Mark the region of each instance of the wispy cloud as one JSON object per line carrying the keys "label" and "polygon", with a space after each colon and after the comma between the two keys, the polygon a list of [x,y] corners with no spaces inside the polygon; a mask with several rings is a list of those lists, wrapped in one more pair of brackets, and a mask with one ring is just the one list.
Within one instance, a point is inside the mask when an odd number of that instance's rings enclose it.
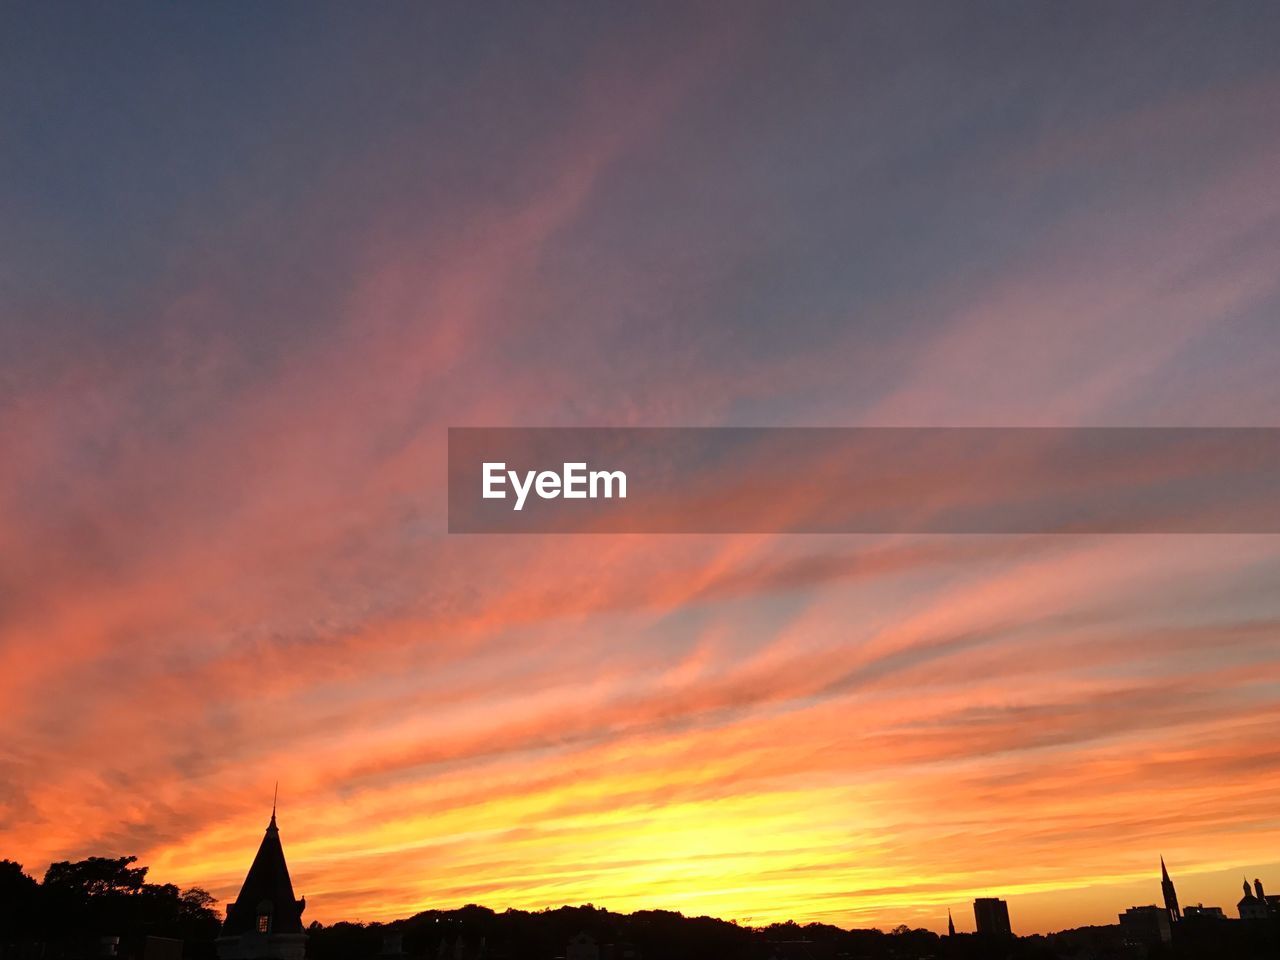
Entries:
{"label": "wispy cloud", "polygon": [[[3,178],[69,234],[36,239],[85,275],[55,296],[35,274],[3,274],[0,441],[0,852],[39,872],[53,858],[138,853],[157,878],[235,893],[280,780],[284,841],[310,919],[383,918],[449,904],[662,906],[739,918],[935,924],[974,894],[1009,893],[1020,931],[1107,919],[1127,898],[1150,901],[1154,857],[1167,853],[1197,899],[1221,899],[1209,880],[1232,863],[1275,862],[1280,666],[1274,584],[1280,552],[1271,538],[446,537],[445,427],[499,424],[1275,424],[1275,145],[1270,74],[1236,75],[1264,53],[1220,23],[1237,65],[1220,76],[1201,34],[1138,50],[1104,43],[1083,73],[1064,72],[1053,32],[971,61],[967,46],[886,15],[775,16],[764,8],[730,25],[694,11],[678,31],[643,23],[465,23],[466,58],[426,43],[434,30],[378,21],[336,44],[263,25],[281,49],[241,51],[248,77],[276,63],[279,75],[239,105],[260,146],[200,141],[219,202],[177,202],[182,146],[139,120],[135,146],[173,212],[109,250],[100,238],[123,214],[60,205],[28,162]],[[67,187],[91,148],[76,140],[53,143],[46,176]],[[224,103],[198,98],[192,109],[222,131]],[[325,62],[351,82],[308,88]],[[1155,81],[1192,56],[1186,84]],[[18,235],[0,239],[29,272]]]}

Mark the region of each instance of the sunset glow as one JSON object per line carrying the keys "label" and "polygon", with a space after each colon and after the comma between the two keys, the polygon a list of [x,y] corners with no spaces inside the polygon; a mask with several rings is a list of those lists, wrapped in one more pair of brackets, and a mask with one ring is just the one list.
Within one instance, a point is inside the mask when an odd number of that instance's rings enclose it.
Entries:
{"label": "sunset glow", "polygon": [[437,906],[662,908],[756,923],[814,919],[846,926],[972,926],[972,898],[1005,896],[1019,934],[1115,920],[1117,909],[1156,901],[1162,854],[1186,903],[1234,904],[1242,875],[1280,877],[1280,537],[1272,535],[962,536],[448,535],[445,437],[448,426],[1280,426],[1280,75],[1275,66],[1276,15],[1169,18],[1132,6],[1062,7],[1034,29],[1001,28],[948,8],[668,8],[664,26],[639,7],[541,9],[533,4],[483,14],[460,7],[333,7],[307,21],[298,6],[159,8],[151,29],[129,30],[107,7],[38,9],[8,36],[0,74],[18,102],[0,190],[0,853],[38,876],[54,860],[135,853],[153,878],[234,898],[279,791],[279,827],[307,920],[392,919]]}

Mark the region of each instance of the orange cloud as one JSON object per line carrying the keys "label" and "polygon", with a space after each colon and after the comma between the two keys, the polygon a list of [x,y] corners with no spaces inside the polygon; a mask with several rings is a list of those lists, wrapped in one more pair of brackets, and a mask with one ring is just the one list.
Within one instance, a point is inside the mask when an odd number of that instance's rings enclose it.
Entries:
{"label": "orange cloud", "polygon": [[[865,328],[797,334],[787,350],[759,347],[733,316],[756,238],[713,228],[672,255],[692,263],[676,291],[640,262],[617,265],[584,226],[647,171],[679,169],[661,150],[736,75],[742,46],[758,42],[750,26],[677,44],[642,81],[602,59],[594,85],[519,157],[520,179],[447,205],[439,222],[406,224],[390,206],[359,241],[364,255],[315,267],[345,277],[343,302],[263,358],[240,352],[235,332],[200,336],[241,302],[211,271],[157,312],[155,342],[65,351],[49,376],[22,376],[0,424],[0,852],[37,872],[55,858],[137,853],[159,879],[235,893],[263,825],[270,783],[281,781],[283,839],[311,920],[380,919],[476,900],[497,908],[591,901],[619,909],[662,906],[743,919],[934,925],[975,895],[1008,894],[1019,931],[1105,921],[1127,904],[1152,900],[1156,857],[1165,852],[1196,899],[1223,901],[1214,878],[1237,863],[1275,869],[1280,680],[1274,588],[1278,549],[1271,538],[449,537],[444,534],[445,427],[497,423],[1042,423],[1266,420],[1270,363],[1242,356],[1247,404],[1194,388],[1168,409],[1151,389],[1184,350],[1275,293],[1263,246],[1226,256],[1274,219],[1273,143],[1157,211],[1088,211],[1052,224],[980,284],[921,283],[910,295],[858,303],[891,332],[869,343]],[[1012,161],[1033,180],[1048,161],[1100,148],[1054,144]],[[896,340],[895,322],[923,314],[932,321]],[[1199,122],[1175,109],[1148,124]],[[732,319],[698,323],[698,305]]]}

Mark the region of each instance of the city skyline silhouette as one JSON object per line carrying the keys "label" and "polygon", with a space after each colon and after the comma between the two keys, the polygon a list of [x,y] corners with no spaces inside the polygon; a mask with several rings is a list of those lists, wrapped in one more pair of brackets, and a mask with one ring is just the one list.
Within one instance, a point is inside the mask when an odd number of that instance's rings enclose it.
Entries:
{"label": "city skyline silhouette", "polygon": [[570,960],[639,960],[647,954],[675,958],[705,956],[708,949],[723,957],[816,958],[871,957],[1144,957],[1262,958],[1280,948],[1280,895],[1267,895],[1261,880],[1245,881],[1236,919],[1212,904],[1182,905],[1164,857],[1158,857],[1161,904],[1135,905],[1118,914],[1118,922],[1027,936],[1015,931],[1006,899],[980,896],[973,901],[974,932],[958,931],[949,908],[944,936],[900,924],[889,931],[786,922],[755,928],[663,909],[622,915],[591,905],[498,913],[477,903],[446,910],[432,909],[386,923],[302,923],[307,898],[295,895],[273,803],[267,827],[238,892],[222,911],[204,888],[181,889],[148,881],[148,866],[134,866],[136,858],[97,858],[52,864],[39,885],[10,860],[0,861],[0,953],[7,960],[30,956],[156,958],[202,957],[220,960],[301,960],[305,957],[354,956],[467,960],[510,960],[517,957],[546,958],[549,946],[575,928],[564,950]]}
{"label": "city skyline silhouette", "polygon": [[[245,875],[223,908],[219,943],[229,943],[227,957],[241,957],[234,943],[240,937],[269,934],[288,942],[283,955],[300,957],[306,927],[301,917],[307,906],[306,896],[296,898],[277,821],[277,782],[266,829]],[[1166,935],[1184,921],[1195,923],[1209,920],[1280,921],[1280,894],[1266,894],[1261,878],[1243,881],[1243,896],[1234,908],[1200,902],[1183,906],[1163,854],[1158,856],[1158,903],[1131,906],[1128,911],[1156,911],[1166,919]],[[946,907],[946,920],[940,933],[953,936],[967,931],[990,937],[1015,936],[1006,897],[977,895],[972,901],[973,919],[970,930],[956,927],[951,904]],[[118,874],[129,883],[140,883],[150,868],[124,869],[138,858],[130,857],[119,861]],[[46,886],[58,871],[72,866],[65,862],[52,865],[44,878]],[[717,917],[749,926],[751,918]],[[91,858],[80,865],[114,862],[106,858]],[[12,874],[21,871],[21,865],[5,859]],[[886,919],[875,927],[884,929],[899,926]],[[453,904],[445,908],[455,910],[476,904]],[[680,912],[675,904],[656,909]],[[206,900],[211,907],[219,898],[209,896]],[[546,904],[543,909],[573,906]],[[196,886],[202,897],[206,895],[204,886]]]}

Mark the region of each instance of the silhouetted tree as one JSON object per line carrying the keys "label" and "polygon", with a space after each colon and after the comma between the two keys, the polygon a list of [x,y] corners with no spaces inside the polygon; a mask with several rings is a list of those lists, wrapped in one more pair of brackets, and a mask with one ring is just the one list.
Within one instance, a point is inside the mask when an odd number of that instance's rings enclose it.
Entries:
{"label": "silhouetted tree", "polygon": [[206,942],[216,936],[220,922],[213,897],[200,887],[183,891],[173,884],[147,884],[147,867],[134,865],[137,857],[106,858],[92,857],[78,861],[62,861],[51,864],[39,885],[12,861],[0,861],[0,942],[39,940],[57,942],[109,934],[127,937],[154,935]]}
{"label": "silhouetted tree", "polygon": [[130,867],[138,858],[131,856],[118,858],[91,857],[77,862],[62,861],[51,864],[44,877],[43,886],[48,891],[67,891],[76,896],[93,897],[123,894],[136,894],[144,888],[147,867]]}
{"label": "silhouetted tree", "polygon": [[21,864],[10,860],[0,860],[0,941],[16,940],[29,934],[38,921],[39,898],[40,890],[38,883],[24,872]]}

